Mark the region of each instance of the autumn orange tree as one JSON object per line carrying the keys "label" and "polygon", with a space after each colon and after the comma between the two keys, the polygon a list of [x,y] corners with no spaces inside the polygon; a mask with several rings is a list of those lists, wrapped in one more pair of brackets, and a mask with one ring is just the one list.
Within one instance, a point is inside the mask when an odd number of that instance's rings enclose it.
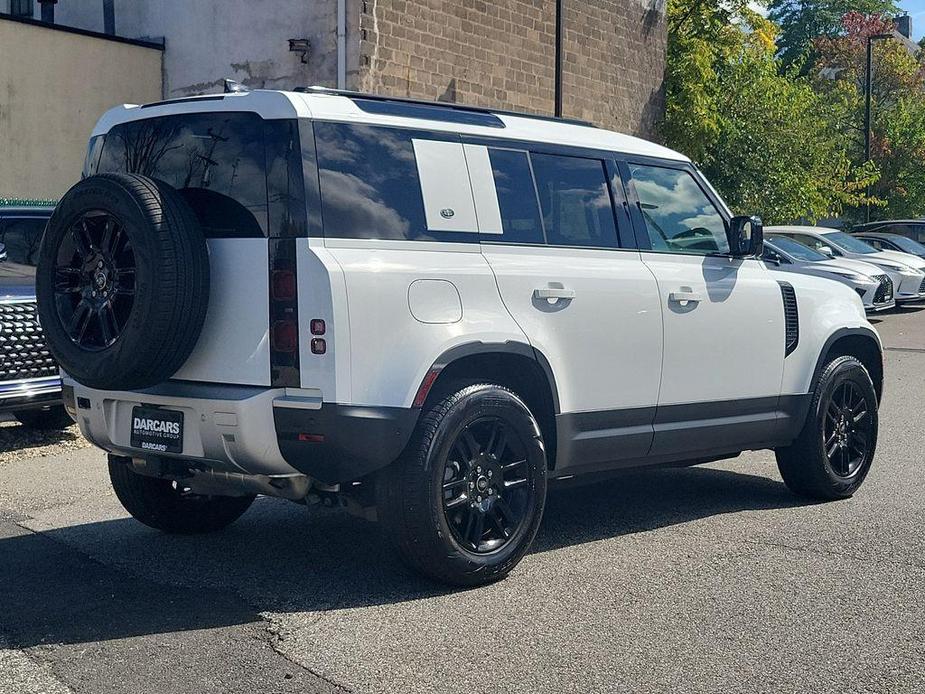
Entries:
{"label": "autumn orange tree", "polygon": [[[873,48],[872,113],[871,159],[881,174],[870,192],[880,203],[873,216],[881,218],[917,217],[925,214],[925,68],[922,50],[898,39],[876,41]],[[833,127],[850,146],[849,155],[853,161],[864,161],[864,106],[866,67],[866,49],[868,37],[892,32],[892,23],[887,17],[850,12],[842,20],[843,30],[839,36],[818,38],[814,43],[815,62],[812,75],[814,91],[829,104]],[[860,217],[860,209],[849,216]]]}

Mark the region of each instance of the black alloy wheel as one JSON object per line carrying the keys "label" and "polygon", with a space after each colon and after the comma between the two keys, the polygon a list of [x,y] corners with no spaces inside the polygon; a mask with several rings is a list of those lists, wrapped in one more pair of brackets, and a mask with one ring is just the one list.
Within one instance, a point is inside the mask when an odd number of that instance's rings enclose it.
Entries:
{"label": "black alloy wheel", "polygon": [[779,470],[785,483],[796,495],[815,500],[832,500],[849,498],[860,488],[870,470],[875,456],[879,424],[877,391],[866,367],[854,356],[844,355],[835,357],[824,366],[814,386],[805,421],[797,438],[790,445],[775,449]]}
{"label": "black alloy wheel", "polygon": [[853,381],[844,381],[831,394],[825,413],[825,422],[823,427],[824,447],[829,465],[837,476],[847,479],[855,475],[866,460],[871,439],[873,421],[865,396]]}
{"label": "black alloy wheel", "polygon": [[135,254],[123,224],[114,216],[102,210],[92,210],[83,213],[74,220],[58,249],[54,271],[54,293],[57,312],[66,333],[75,344],[88,351],[97,351],[109,347],[119,338],[132,310],[135,294],[136,272]]}
{"label": "black alloy wheel", "polygon": [[494,552],[504,547],[517,532],[529,514],[530,507],[531,469],[527,462],[525,447],[518,434],[497,417],[485,417],[470,424],[461,431],[452,446],[444,466],[443,479],[443,507],[446,521],[456,541],[467,550],[479,554]]}

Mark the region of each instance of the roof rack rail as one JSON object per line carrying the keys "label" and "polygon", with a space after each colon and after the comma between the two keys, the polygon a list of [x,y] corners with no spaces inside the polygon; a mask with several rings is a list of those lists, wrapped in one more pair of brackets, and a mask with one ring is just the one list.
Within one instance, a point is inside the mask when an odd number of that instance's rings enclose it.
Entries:
{"label": "roof rack rail", "polygon": [[341,96],[353,99],[361,99],[369,101],[392,102],[400,104],[407,104],[432,107],[439,107],[457,111],[511,116],[556,122],[595,128],[598,127],[587,121],[577,119],[557,117],[531,113],[462,104],[450,102],[433,101],[367,93],[348,90],[343,90],[319,86],[295,87],[294,92]]}

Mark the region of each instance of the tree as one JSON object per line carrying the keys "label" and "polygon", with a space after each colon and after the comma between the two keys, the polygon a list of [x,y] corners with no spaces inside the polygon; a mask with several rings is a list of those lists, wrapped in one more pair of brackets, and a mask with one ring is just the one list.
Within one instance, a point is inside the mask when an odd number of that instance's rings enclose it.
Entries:
{"label": "tree", "polygon": [[[925,214],[925,68],[921,51],[912,54],[902,42],[888,40],[875,42],[873,59],[871,157],[882,174],[870,193],[881,202],[878,217],[910,217]],[[821,37],[813,43],[817,57],[813,79],[815,91],[830,105],[832,127],[841,134],[852,160],[862,162],[864,157],[864,99],[867,37],[885,32],[892,24],[884,17],[848,13],[843,19],[843,33],[835,38]],[[856,210],[848,216],[861,217],[861,210]]]}
{"label": "tree", "polygon": [[866,15],[878,15],[895,14],[899,11],[894,0],[771,0],[768,4],[768,18],[780,26],[780,34],[777,41],[784,69],[796,68],[804,75],[815,61],[813,45],[818,37],[833,38],[844,34],[843,17],[851,11]]}
{"label": "tree", "polygon": [[669,50],[666,77],[666,113],[661,132],[668,145],[691,155],[733,208],[740,212],[756,212],[771,223],[833,216],[865,200],[864,190],[877,176],[872,165],[853,166],[840,133],[831,126],[831,107],[813,91],[810,79],[783,71],[776,55],[776,26],[742,4],[732,10],[728,4],[718,7],[709,0],[669,0]]}

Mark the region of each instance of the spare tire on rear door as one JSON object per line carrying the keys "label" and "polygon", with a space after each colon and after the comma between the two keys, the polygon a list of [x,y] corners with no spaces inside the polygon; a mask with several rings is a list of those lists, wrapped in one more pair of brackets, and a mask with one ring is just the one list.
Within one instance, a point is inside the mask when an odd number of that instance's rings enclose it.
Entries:
{"label": "spare tire on rear door", "polygon": [[209,258],[204,236],[194,213],[176,190],[165,183],[138,174],[102,174],[88,177],[72,187],[61,200],[47,226],[41,248],[36,280],[39,316],[48,345],[63,369],[80,383],[97,389],[125,390],[149,387],[171,377],[185,362],[197,342],[206,313],[209,293]]}

